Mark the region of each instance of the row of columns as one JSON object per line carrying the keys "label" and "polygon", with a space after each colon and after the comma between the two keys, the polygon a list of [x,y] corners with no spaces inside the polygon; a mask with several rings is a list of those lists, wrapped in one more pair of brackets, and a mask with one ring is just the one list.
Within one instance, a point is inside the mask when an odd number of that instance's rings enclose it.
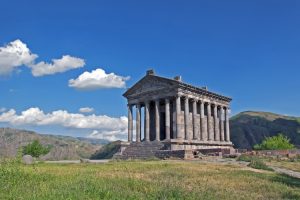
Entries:
{"label": "row of columns", "polygon": [[[190,140],[192,139],[202,141],[230,141],[229,124],[229,117],[228,108],[215,104],[213,108],[213,118],[212,118],[211,103],[200,100],[200,121],[199,134],[197,134],[197,126],[198,124],[196,115],[197,113],[197,100],[192,99],[193,105],[192,112],[192,116],[193,132],[194,138],[191,138],[188,133],[190,121],[189,120],[189,98],[184,96],[184,132],[180,131],[179,132],[181,124],[180,125],[179,121],[181,113],[181,96],[177,96],[175,101],[176,123],[176,138],[172,139],[183,139]],[[150,102],[148,101],[144,103],[145,107],[144,118],[145,121],[144,126],[144,141],[150,141]],[[170,139],[171,128],[170,107],[170,100],[165,98],[165,130],[166,140]],[[155,140],[160,141],[160,109],[159,111],[160,101],[156,99],[155,104]],[[141,104],[136,104],[136,142],[141,142]],[[128,141],[131,142],[133,141],[133,105],[128,105]],[[207,106],[207,120],[204,120],[206,116],[205,115],[205,103]],[[220,112],[218,118],[218,107],[220,107]],[[223,117],[225,114],[225,120]],[[225,128],[224,125],[224,120],[225,122]],[[212,124],[213,119],[214,121]]]}

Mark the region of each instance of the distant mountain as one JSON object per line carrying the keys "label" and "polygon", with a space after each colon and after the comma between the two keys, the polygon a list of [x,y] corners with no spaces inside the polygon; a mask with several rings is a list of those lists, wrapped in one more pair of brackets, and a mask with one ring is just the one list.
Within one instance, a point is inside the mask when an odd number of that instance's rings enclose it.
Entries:
{"label": "distant mountain", "polygon": [[110,141],[103,139],[86,138],[84,137],[77,137],[78,140],[90,143],[96,145],[104,145],[110,143]]}
{"label": "distant mountain", "polygon": [[92,160],[105,159],[111,159],[114,155],[114,154],[118,152],[121,147],[121,141],[116,141],[109,143],[105,145],[100,149],[94,153],[91,157]]}
{"label": "distant mountain", "polygon": [[288,116],[281,115],[267,112],[259,112],[247,111],[239,114],[235,116],[230,119],[231,139],[235,146],[235,148],[252,149],[253,145],[261,143],[264,138],[276,135],[280,133],[285,135],[290,138],[292,143],[300,147],[300,118]]}
{"label": "distant mountain", "polygon": [[31,131],[21,130],[9,128],[0,128],[0,157],[11,157],[17,155],[18,148],[26,145],[36,139],[40,141],[44,145],[48,145],[52,147],[50,152],[46,155],[41,158],[44,160],[66,160],[71,159],[90,158],[95,152],[101,148],[102,144],[107,143],[106,141],[94,139],[76,138],[68,136],[46,135],[36,133]]}

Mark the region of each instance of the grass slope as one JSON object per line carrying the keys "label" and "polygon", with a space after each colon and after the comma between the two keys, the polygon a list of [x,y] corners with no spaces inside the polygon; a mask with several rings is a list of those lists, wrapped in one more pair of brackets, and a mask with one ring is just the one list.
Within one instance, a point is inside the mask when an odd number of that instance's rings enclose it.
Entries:
{"label": "grass slope", "polygon": [[243,112],[231,118],[230,129],[231,127],[231,138],[236,148],[241,148],[252,149],[253,145],[261,143],[264,138],[276,135],[279,133],[283,133],[285,135],[290,138],[292,143],[300,147],[300,118],[293,117],[281,115],[276,114],[267,112],[260,112],[246,111],[248,112]]}
{"label": "grass slope", "polygon": [[113,155],[118,152],[121,146],[121,141],[114,141],[116,142],[112,142],[105,145],[100,149],[93,154],[90,159],[94,160],[101,159],[109,159],[113,158]]}
{"label": "grass slope", "polygon": [[230,165],[210,164],[205,164],[197,162],[165,161],[150,161],[148,162],[114,162],[102,165],[82,164],[68,164],[62,165],[39,164],[35,167],[29,166],[25,166],[18,170],[12,170],[8,172],[0,168],[0,199],[56,199],[54,200],[67,199],[300,199],[300,180],[292,178],[266,171],[257,172],[247,171],[242,167]]}

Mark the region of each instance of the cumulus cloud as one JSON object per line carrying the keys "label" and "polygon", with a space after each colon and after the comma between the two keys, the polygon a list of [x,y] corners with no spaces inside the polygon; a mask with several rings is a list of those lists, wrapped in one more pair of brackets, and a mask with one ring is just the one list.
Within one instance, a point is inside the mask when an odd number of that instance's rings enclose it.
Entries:
{"label": "cumulus cloud", "polygon": [[82,107],[84,108],[81,108],[80,107],[79,112],[84,113],[89,113],[94,112],[94,108],[86,107]]}
{"label": "cumulus cloud", "polygon": [[43,62],[43,61],[36,64],[29,65],[29,66],[32,70],[33,77],[34,76],[40,76],[49,75],[57,73],[61,73],[69,70],[83,67],[85,65],[85,61],[83,59],[70,56],[71,55],[65,55],[60,59],[52,59],[52,63],[47,63]]}
{"label": "cumulus cloud", "polygon": [[88,138],[99,139],[101,139],[111,141],[122,140],[126,140],[127,138],[127,134],[125,134],[117,130],[118,131],[103,131],[101,132],[97,130],[94,130],[89,136],[88,134]]}
{"label": "cumulus cloud", "polygon": [[2,107],[0,109],[0,113],[3,112],[7,111],[6,110],[6,108]]}
{"label": "cumulus cloud", "polygon": [[80,75],[78,78],[69,80],[69,86],[72,87],[79,89],[86,90],[98,89],[111,88],[125,88],[126,84],[126,81],[130,79],[130,77],[127,77],[119,76],[113,73],[107,74],[104,70],[99,68],[99,69],[94,70],[91,72],[87,72],[87,71]]}
{"label": "cumulus cloud", "polygon": [[29,49],[26,44],[19,40],[16,40],[12,42],[3,47],[0,47],[0,75],[5,75],[9,74],[18,67],[24,65],[29,65],[33,64],[38,55],[32,53]]}
{"label": "cumulus cloud", "polygon": [[0,75],[6,75],[17,69],[18,67],[25,66],[31,69],[33,76],[41,76],[64,72],[69,70],[78,68],[82,67],[86,64],[83,59],[74,57],[67,55],[62,56],[62,58],[58,59],[52,59],[52,63],[47,63],[43,61],[36,63],[36,59],[38,58],[38,55],[32,53],[25,43],[18,39],[14,41],[3,47],[0,47]]}
{"label": "cumulus cloud", "polygon": [[75,113],[70,113],[64,110],[60,110],[54,111],[50,113],[45,113],[41,109],[34,107],[36,108],[30,108],[18,114],[16,112],[13,108],[9,110],[0,114],[0,122],[18,126],[24,125],[43,126],[51,125],[55,125],[67,128],[79,129],[94,130],[98,132],[93,135],[101,136],[98,135],[102,135],[107,138],[109,133],[113,139],[112,133],[117,138],[126,138],[128,118],[124,116],[117,118],[110,117],[105,115],[86,115]]}

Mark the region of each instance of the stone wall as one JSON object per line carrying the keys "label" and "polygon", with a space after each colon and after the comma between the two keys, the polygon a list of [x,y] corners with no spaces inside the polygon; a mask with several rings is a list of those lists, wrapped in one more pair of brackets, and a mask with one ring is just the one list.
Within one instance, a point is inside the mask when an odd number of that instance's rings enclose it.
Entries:
{"label": "stone wall", "polygon": [[289,156],[291,154],[296,155],[300,155],[300,149],[296,149],[292,150],[267,150],[255,151],[256,155],[274,156]]}
{"label": "stone wall", "polygon": [[190,150],[160,150],[155,153],[155,157],[162,159],[176,158],[181,159],[193,159],[194,157],[193,152]]}

